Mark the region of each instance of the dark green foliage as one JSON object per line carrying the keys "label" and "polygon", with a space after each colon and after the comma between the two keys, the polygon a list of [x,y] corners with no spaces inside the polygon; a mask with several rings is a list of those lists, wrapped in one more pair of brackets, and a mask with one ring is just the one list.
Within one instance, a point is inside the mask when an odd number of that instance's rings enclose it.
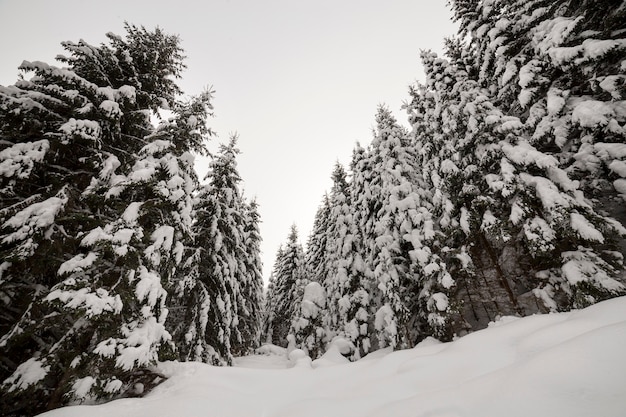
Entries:
{"label": "dark green foliage", "polygon": [[[72,402],[92,401],[140,393],[160,380],[149,368],[158,359],[172,358],[174,348],[164,324],[167,317],[166,295],[176,280],[185,246],[190,243],[192,214],[191,194],[197,183],[190,151],[203,151],[203,142],[209,133],[205,125],[210,106],[208,93],[183,104],[174,99],[179,90],[172,78],[178,77],[183,66],[177,38],[128,25],[126,38],[109,35],[110,44],[94,47],[83,42],[63,44],[71,57],[59,58],[70,67],[63,69],[38,62],[22,64],[21,68],[34,77],[19,80],[14,87],[0,87],[1,151],[3,168],[0,249],[3,258],[1,292],[7,313],[2,315],[0,347],[3,411],[5,415],[31,414]],[[155,129],[150,122],[149,115],[165,105],[174,115]]]}
{"label": "dark green foliage", "polygon": [[240,177],[237,169],[236,156],[240,151],[235,147],[237,138],[233,137],[228,145],[221,145],[218,155],[211,162],[207,185],[201,188],[197,196],[195,205],[196,221],[194,225],[195,251],[190,273],[181,283],[179,297],[187,307],[184,325],[177,329],[174,336],[181,348],[181,358],[185,360],[196,360],[218,365],[232,364],[233,354],[241,355],[249,352],[259,344],[260,308],[262,287],[259,254],[260,236],[258,232],[259,215],[256,211],[256,203],[245,202],[239,189]]}
{"label": "dark green foliage", "polygon": [[304,254],[302,246],[298,241],[297,228],[293,225],[284,248],[279,250],[276,259],[273,272],[273,286],[267,296],[265,327],[266,334],[261,338],[279,346],[287,346],[290,329],[292,320],[296,317],[306,283],[306,279],[304,275]]}

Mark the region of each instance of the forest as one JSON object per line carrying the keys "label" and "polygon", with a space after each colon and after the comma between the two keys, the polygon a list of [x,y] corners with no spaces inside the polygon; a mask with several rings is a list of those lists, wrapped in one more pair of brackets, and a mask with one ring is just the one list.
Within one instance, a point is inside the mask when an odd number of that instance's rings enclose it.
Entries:
{"label": "forest", "polygon": [[[213,92],[209,89],[187,99],[176,82],[186,65],[179,37],[127,23],[124,37],[109,33],[105,44],[64,42],[60,65],[23,61],[18,82],[0,88],[0,409],[5,416],[31,415],[70,404],[144,395],[165,379],[152,365],[164,360],[197,361],[222,367],[266,344],[301,350],[316,360],[332,346],[341,346],[341,354],[353,362],[382,348],[408,349],[431,337],[445,343],[484,328],[501,317],[576,310],[626,293],[626,37],[626,7],[609,1],[571,0],[450,0],[450,5],[460,33],[445,41],[445,55],[420,51],[426,80],[410,86],[404,106],[407,128],[383,105],[376,110],[373,137],[367,147],[356,144],[348,168],[338,163],[330,174],[334,184],[322,198],[304,249],[295,224],[276,255],[267,289],[263,289],[258,204],[245,196],[237,166],[237,135],[209,155]],[[196,154],[212,156],[207,178],[198,178],[193,165]]]}

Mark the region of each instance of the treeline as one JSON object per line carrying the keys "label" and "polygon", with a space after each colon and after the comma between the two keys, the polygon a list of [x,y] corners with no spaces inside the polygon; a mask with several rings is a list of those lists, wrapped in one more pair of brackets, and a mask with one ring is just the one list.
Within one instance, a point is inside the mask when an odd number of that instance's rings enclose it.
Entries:
{"label": "treeline", "polygon": [[268,294],[263,340],[304,349],[314,358],[320,356],[334,339],[342,338],[344,353],[355,359],[381,347],[409,348],[430,335],[445,341],[473,331],[504,315],[526,315],[579,308],[625,293],[626,179],[626,9],[608,1],[455,0],[450,3],[461,30],[457,37],[446,40],[444,57],[425,50],[421,55],[427,81],[413,85],[405,105],[410,129],[403,128],[384,106],[378,110],[373,140],[366,148],[357,145],[348,171],[338,164],[332,175],[334,185],[320,205],[305,252],[299,244],[295,228],[277,255]]}
{"label": "treeline", "polygon": [[158,359],[198,360],[214,364],[231,364],[233,355],[244,355],[258,346],[262,287],[258,206],[242,196],[236,162],[236,137],[214,154],[204,186],[200,182],[193,168],[194,154],[208,155],[206,143],[212,133],[207,124],[212,110],[210,90],[185,100],[176,82],[185,66],[177,37],[127,24],[125,37],[108,34],[108,42],[96,47],[83,41],[62,43],[68,55],[58,57],[65,67],[25,61],[20,67],[23,75],[14,85],[0,89],[0,415],[31,415],[69,403],[90,402],[142,394],[163,379],[153,368]]}

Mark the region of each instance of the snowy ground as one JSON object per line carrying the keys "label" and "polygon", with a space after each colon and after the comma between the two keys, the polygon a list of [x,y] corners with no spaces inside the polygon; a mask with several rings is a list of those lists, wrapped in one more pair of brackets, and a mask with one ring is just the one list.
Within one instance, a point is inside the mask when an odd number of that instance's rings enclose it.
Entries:
{"label": "snowy ground", "polygon": [[293,351],[289,360],[279,348],[266,348],[266,354],[240,358],[235,368],[220,368],[197,363],[164,363],[159,368],[170,378],[145,398],[119,400],[104,405],[67,407],[43,414],[47,417],[87,416],[94,417],[217,416],[258,417],[299,416],[356,416],[487,417],[492,416],[607,417],[626,416],[626,297],[620,297],[577,312],[534,316],[521,319],[505,318],[485,329],[444,345],[430,338],[414,349],[392,353],[385,351],[376,352],[355,363],[347,363],[337,351],[332,351],[315,363]]}

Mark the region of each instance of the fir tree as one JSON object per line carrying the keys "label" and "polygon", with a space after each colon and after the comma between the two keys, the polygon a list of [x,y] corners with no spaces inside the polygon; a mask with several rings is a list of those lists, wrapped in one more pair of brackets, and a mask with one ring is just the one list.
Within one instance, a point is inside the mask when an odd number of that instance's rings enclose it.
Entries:
{"label": "fir tree", "polygon": [[325,194],[321,204],[318,209],[315,216],[312,230],[307,243],[307,247],[304,261],[305,273],[308,280],[322,283],[327,279],[329,271],[328,272],[329,264],[328,259],[329,253],[328,248],[329,232],[330,200],[328,195]]}
{"label": "fir tree", "polygon": [[[340,234],[340,228],[338,206],[346,204],[345,198],[348,188],[345,171],[341,165],[337,162],[332,174],[333,184],[330,195],[325,193],[323,201],[316,214],[312,231],[305,256],[305,273],[308,281],[313,281],[305,288],[305,295],[300,305],[300,314],[292,324],[292,332],[295,336],[296,345],[304,350],[313,358],[320,356],[324,351],[324,346],[332,336],[338,334],[337,317],[331,318],[325,288],[337,288],[336,277],[338,260],[341,256],[337,251],[337,245]],[[338,294],[334,292],[333,296],[334,300]],[[307,297],[306,288],[310,289]]]}
{"label": "fir tree", "polygon": [[434,234],[425,184],[416,164],[418,157],[406,131],[400,127],[386,107],[380,107],[376,119],[377,125],[373,142],[367,155],[369,171],[366,177],[371,179],[363,184],[364,193],[358,193],[357,197],[369,210],[358,224],[362,225],[365,238],[365,254],[366,270],[370,272],[374,284],[370,292],[372,312],[374,316],[373,325],[377,332],[377,345],[382,346],[390,345],[399,348],[411,346],[427,334],[414,317],[419,313],[420,297],[437,299],[435,313],[449,310],[447,296],[426,281],[431,280],[441,288],[450,288],[453,283],[446,271],[445,265],[434,255],[426,243],[433,238]]}
{"label": "fir tree", "polygon": [[365,149],[357,145],[353,154],[352,165],[353,179],[349,186],[344,183],[345,177],[339,169],[335,171],[331,214],[335,232],[332,237],[331,274],[325,286],[328,297],[327,304],[328,314],[326,325],[332,335],[344,337],[352,343],[351,359],[359,359],[370,351],[371,346],[370,329],[370,297],[371,282],[365,276],[365,248],[362,230],[359,226],[359,219],[363,216],[359,211],[366,207],[354,203],[365,192],[363,181],[365,174]]}
{"label": "fir tree", "polygon": [[271,293],[268,293],[268,310],[268,320],[265,327],[271,330],[271,335],[267,335],[274,345],[286,346],[288,342],[288,337],[292,321],[298,313],[298,306],[303,294],[306,281],[303,270],[304,254],[302,246],[298,241],[297,229],[294,224],[291,228],[286,244],[283,249],[278,251],[274,272],[274,285]]}
{"label": "fir tree", "polygon": [[320,357],[324,352],[326,337],[326,330],[324,326],[324,317],[326,306],[326,294],[322,286],[319,282],[314,281],[307,284],[304,289],[302,298],[299,303],[295,313],[295,317],[292,321],[289,337],[293,340],[295,348],[302,349],[307,355],[313,359]]}
{"label": "fir tree", "polygon": [[197,293],[190,298],[202,300],[205,307],[196,313],[193,309],[197,302],[191,304],[188,328],[184,337],[188,360],[197,360],[215,364],[232,364],[232,344],[243,344],[242,336],[239,331],[239,308],[244,306],[242,299],[241,285],[247,278],[244,263],[247,256],[246,247],[246,230],[245,209],[239,188],[240,177],[236,165],[236,155],[240,152],[236,147],[236,137],[232,137],[228,145],[221,145],[218,155],[212,160],[207,176],[208,184],[201,189],[197,197],[195,230],[196,244],[198,248],[198,271],[188,291]]}
{"label": "fir tree", "polygon": [[278,263],[282,256],[282,245],[278,250],[276,255],[274,264],[268,281],[268,285],[265,291],[264,300],[261,330],[261,339],[262,343],[273,343],[274,326],[276,305],[276,282],[275,275],[278,269]]}
{"label": "fir tree", "polygon": [[245,250],[243,254],[243,276],[240,284],[242,304],[239,308],[238,326],[242,339],[241,343],[234,346],[234,351],[241,355],[249,353],[260,345],[263,296],[262,266],[260,245],[262,240],[259,229],[260,218],[257,201],[253,200],[244,205],[244,218]]}
{"label": "fir tree", "polygon": [[[128,25],[126,39],[109,34],[109,44],[95,47],[84,42],[63,44],[71,56],[59,58],[70,66],[64,69],[38,62],[23,62],[21,69],[36,74],[30,80],[22,79],[12,87],[1,87],[2,165],[2,237],[3,269],[2,290],[10,307],[2,322],[2,407],[6,415],[32,413],[74,401],[101,399],[141,392],[156,380],[147,368],[172,348],[166,327],[166,290],[178,279],[177,272],[191,227],[191,194],[196,183],[191,152],[203,152],[210,95],[204,95],[188,103],[178,103],[174,96],[180,92],[174,81],[182,69],[182,54],[176,37]],[[173,111],[173,118],[154,129],[148,115],[165,106]]]}

